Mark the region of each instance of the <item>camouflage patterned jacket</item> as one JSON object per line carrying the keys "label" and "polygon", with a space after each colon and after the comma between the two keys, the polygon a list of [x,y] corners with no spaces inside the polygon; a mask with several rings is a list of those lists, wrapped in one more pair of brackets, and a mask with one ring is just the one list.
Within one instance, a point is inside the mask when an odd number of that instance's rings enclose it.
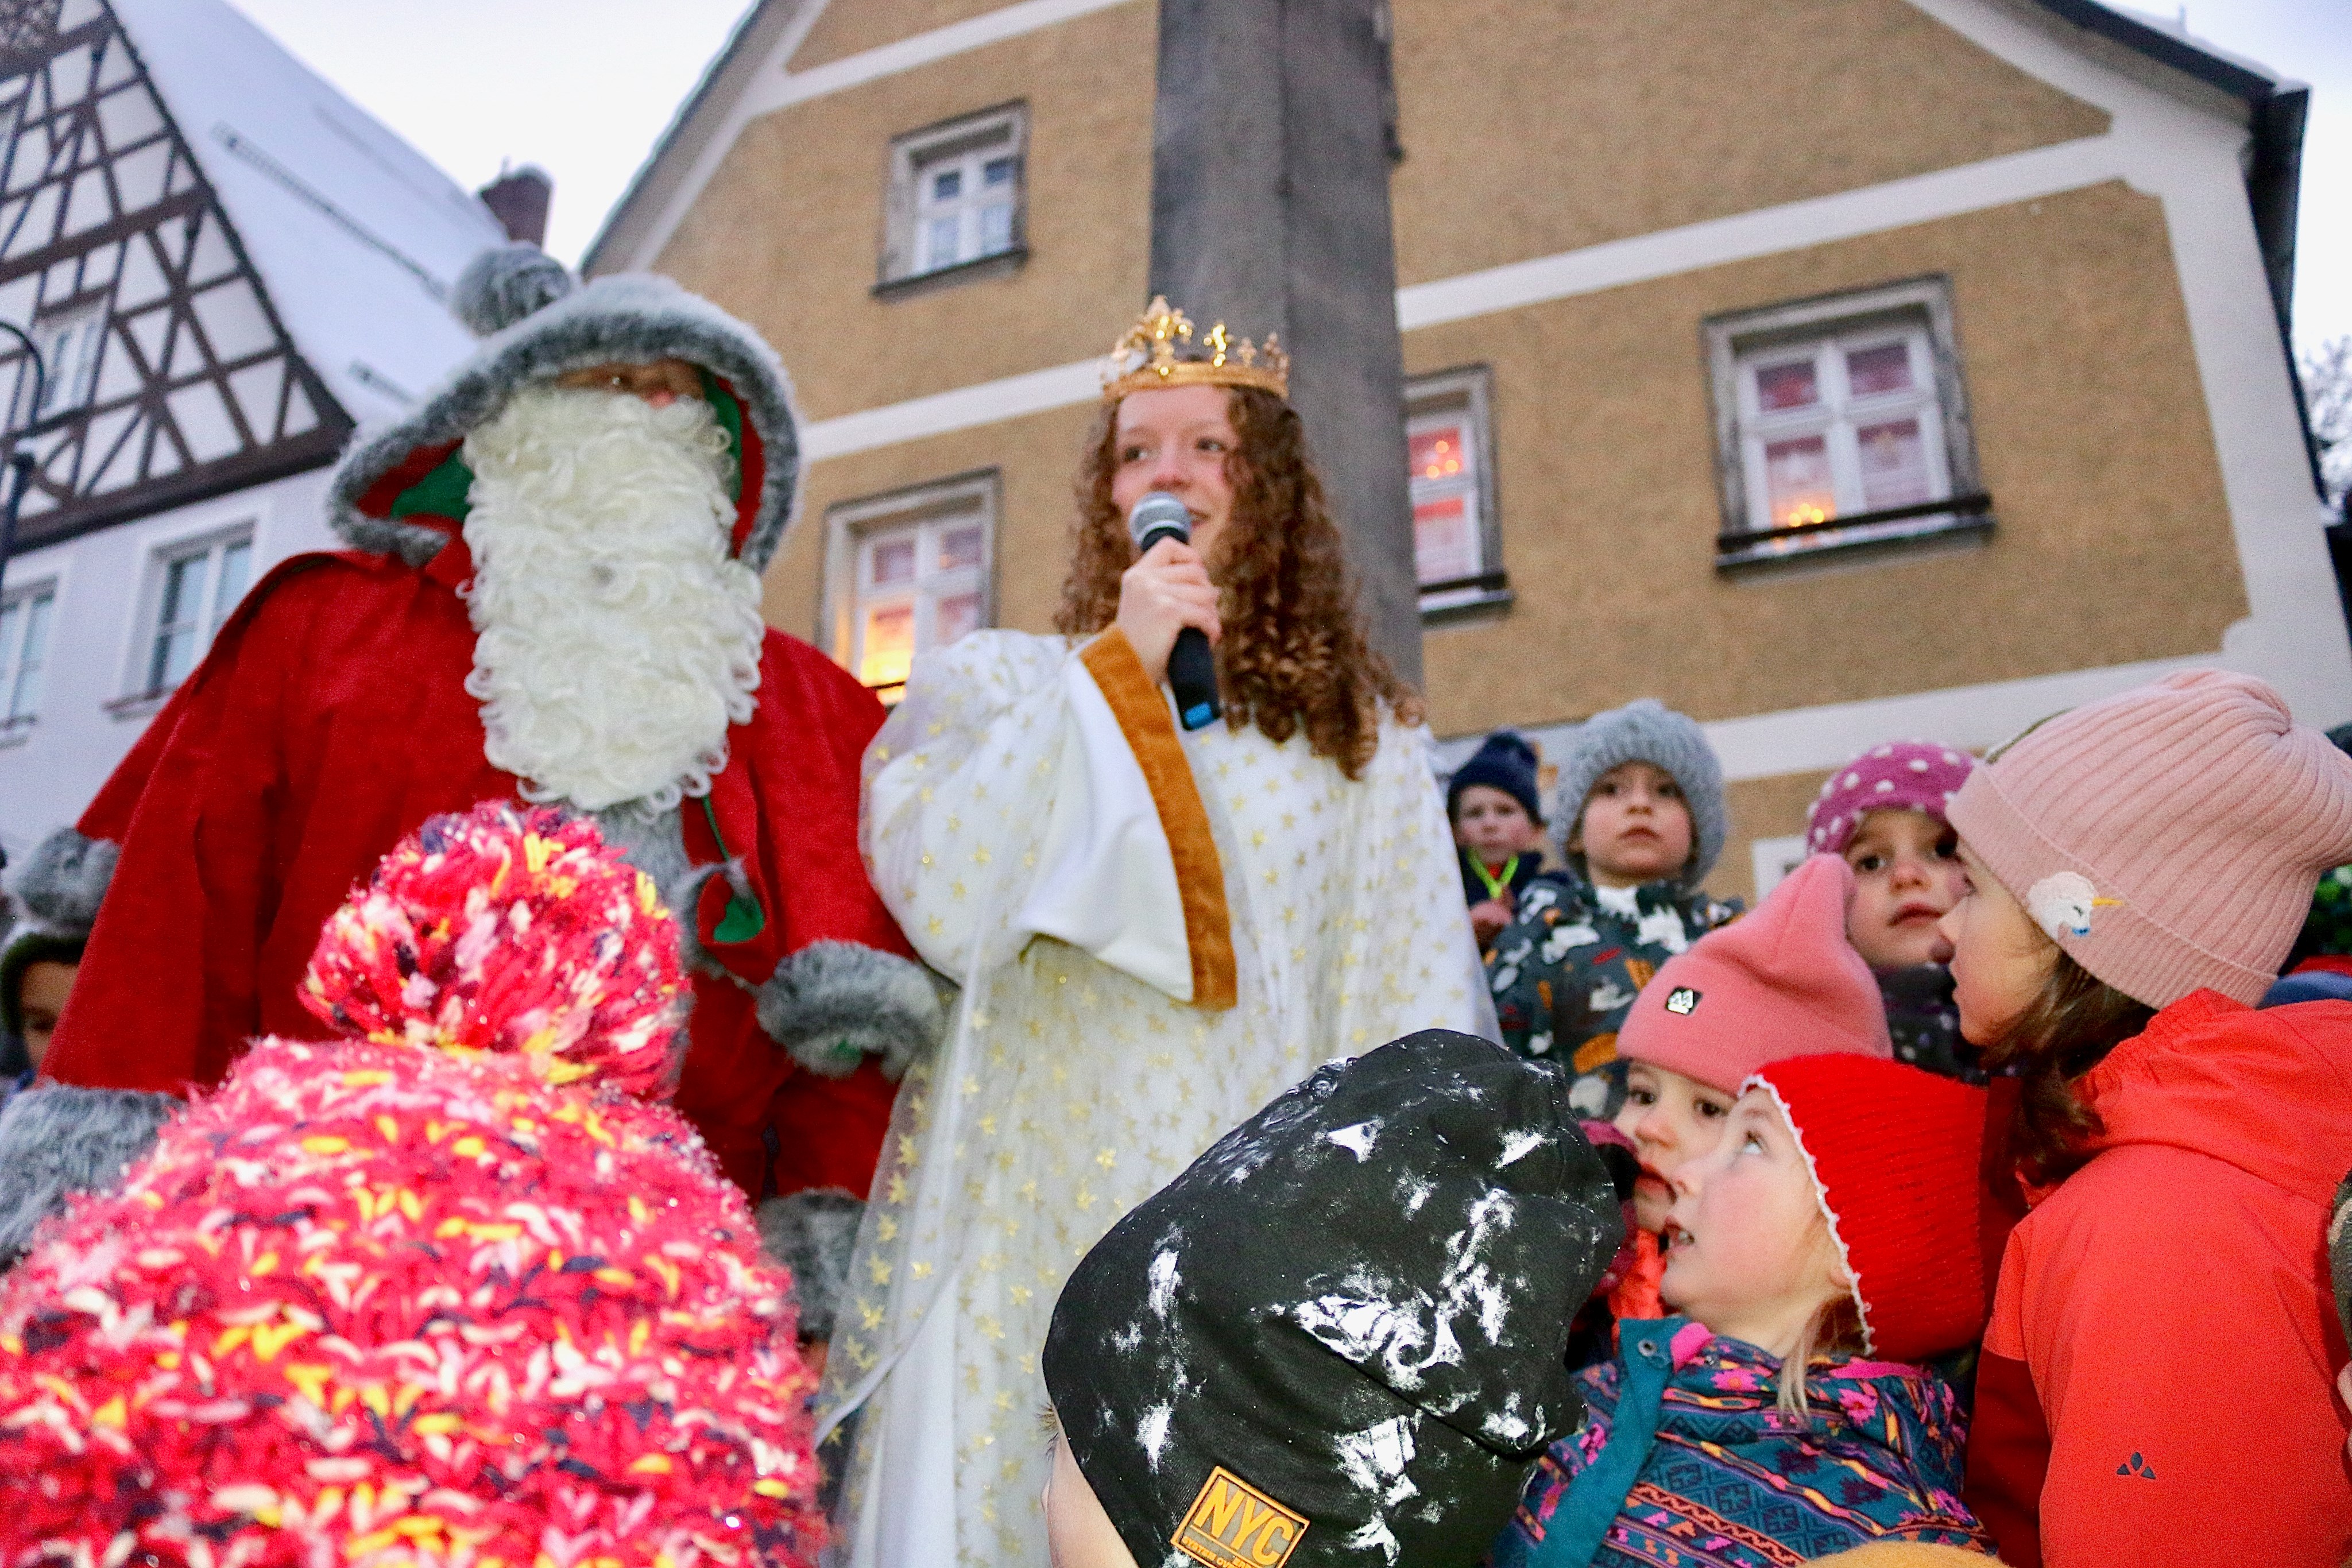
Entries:
{"label": "camouflage patterned jacket", "polygon": [[1631,890],[1599,889],[1571,871],[1550,871],[1537,879],[1518,898],[1516,919],[1496,938],[1486,957],[1487,976],[1506,1044],[1522,1056],[1557,1063],[1577,1081],[1571,1098],[1580,1115],[1604,1119],[1613,1115],[1623,1097],[1624,1069],[1615,1051],[1616,1030],[1634,997],[1665,958],[1744,912],[1739,900],[1721,901],[1663,879]]}

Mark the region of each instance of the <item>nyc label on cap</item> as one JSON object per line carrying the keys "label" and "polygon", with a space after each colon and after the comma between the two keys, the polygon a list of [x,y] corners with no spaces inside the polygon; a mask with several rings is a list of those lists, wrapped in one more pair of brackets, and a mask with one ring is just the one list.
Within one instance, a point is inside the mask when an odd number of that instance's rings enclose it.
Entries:
{"label": "nyc label on cap", "polygon": [[1687,1016],[1694,1012],[1702,998],[1702,993],[1689,987],[1676,987],[1670,991],[1664,1004],[1664,1011],[1679,1016]]}
{"label": "nyc label on cap", "polygon": [[1307,1520],[1221,1467],[1214,1468],[1171,1542],[1181,1552],[1209,1568],[1280,1568],[1292,1555],[1308,1526]]}

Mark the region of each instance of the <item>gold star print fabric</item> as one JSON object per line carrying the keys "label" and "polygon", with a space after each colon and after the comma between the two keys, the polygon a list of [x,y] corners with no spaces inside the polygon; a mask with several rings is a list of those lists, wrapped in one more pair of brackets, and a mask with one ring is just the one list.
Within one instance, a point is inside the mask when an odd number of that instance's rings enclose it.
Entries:
{"label": "gold star print fabric", "polygon": [[1378,755],[1352,782],[1297,735],[1283,745],[1221,723],[1181,739],[1221,864],[1236,977],[1234,1006],[1202,1009],[1066,942],[1024,932],[1022,915],[1049,867],[1040,851],[1066,855],[1087,835],[1055,827],[1055,789],[1113,771],[1066,767],[1066,747],[1102,744],[1077,710],[1093,710],[1079,641],[988,631],[919,661],[906,697],[867,750],[862,840],[875,883],[924,958],[962,986],[950,1038],[903,1084],[853,1264],[852,1294],[832,1347],[819,1423],[849,1467],[836,1521],[851,1564],[1042,1563],[1039,1353],[1062,1281],[1114,1219],[1170,1180],[1218,1137],[1319,1065],[1428,1027],[1496,1034],[1462,901],[1425,728],[1383,721]]}

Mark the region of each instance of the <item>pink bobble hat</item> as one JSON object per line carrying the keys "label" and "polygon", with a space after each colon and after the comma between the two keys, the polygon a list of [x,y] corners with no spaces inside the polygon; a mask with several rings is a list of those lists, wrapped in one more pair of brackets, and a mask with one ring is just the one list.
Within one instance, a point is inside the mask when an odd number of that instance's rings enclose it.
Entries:
{"label": "pink bobble hat", "polygon": [[1620,1030],[1619,1054],[1735,1094],[1745,1080],[1769,1063],[1790,1057],[1843,1052],[1886,1061],[1894,1055],[1881,992],[1875,977],[1846,936],[1847,908],[1854,881],[1851,869],[1835,854],[1811,856],[1745,917],[1708,934],[1664,963],[1635,998]]}
{"label": "pink bobble hat", "polygon": [[1809,853],[1842,854],[1869,812],[1880,810],[1913,810],[1945,822],[1948,808],[1976,765],[1965,750],[1923,740],[1898,740],[1869,748],[1832,773],[1808,810],[1806,845]]}

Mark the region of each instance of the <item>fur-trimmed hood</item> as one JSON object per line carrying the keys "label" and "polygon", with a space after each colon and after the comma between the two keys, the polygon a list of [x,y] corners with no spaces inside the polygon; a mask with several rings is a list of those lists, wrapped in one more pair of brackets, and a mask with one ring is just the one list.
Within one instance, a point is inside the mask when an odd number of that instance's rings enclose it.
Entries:
{"label": "fur-trimmed hood", "polygon": [[475,330],[488,333],[481,348],[395,425],[361,433],[336,469],[330,495],[330,522],[348,545],[369,553],[396,555],[415,566],[429,560],[462,526],[472,478],[457,448],[470,433],[497,415],[520,388],[598,364],[682,358],[705,371],[708,395],[739,461],[734,554],[758,572],[780,547],[792,517],[799,468],[797,426],[787,374],[772,350],[752,329],[667,279],[648,275],[612,276],[577,286],[562,267],[530,246],[509,246],[483,254],[458,280],[455,309]]}

